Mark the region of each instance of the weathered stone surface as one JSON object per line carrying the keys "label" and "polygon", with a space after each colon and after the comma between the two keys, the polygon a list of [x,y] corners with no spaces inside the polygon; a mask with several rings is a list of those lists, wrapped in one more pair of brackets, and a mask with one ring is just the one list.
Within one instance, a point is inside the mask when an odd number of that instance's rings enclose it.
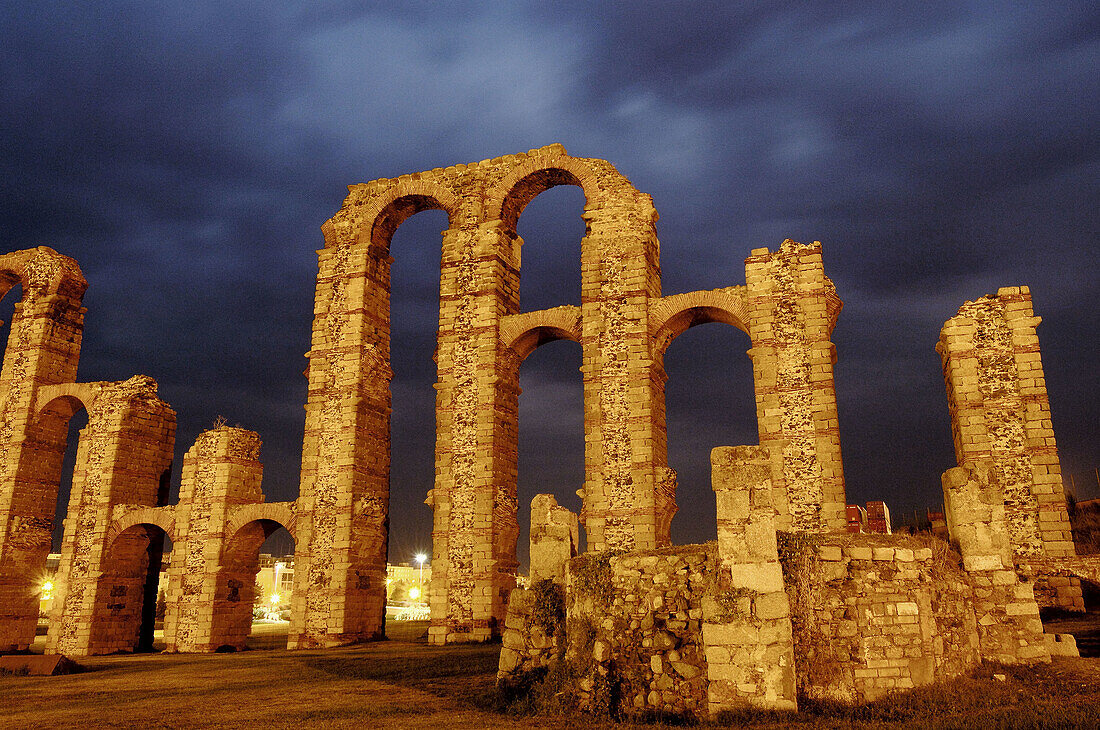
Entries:
{"label": "weathered stone surface", "polygon": [[[989,481],[998,486],[1012,560],[1037,568],[1037,577],[1057,574],[1062,560],[1071,562],[1075,555],[1037,335],[1040,318],[1035,316],[1028,286],[1000,288],[996,294],[966,302],[944,326],[936,349],[941,355],[958,467],[987,470]],[[1073,610],[1085,610],[1080,590],[1043,590],[1038,594],[1045,604]],[[971,523],[966,513],[953,517],[956,525]]]}

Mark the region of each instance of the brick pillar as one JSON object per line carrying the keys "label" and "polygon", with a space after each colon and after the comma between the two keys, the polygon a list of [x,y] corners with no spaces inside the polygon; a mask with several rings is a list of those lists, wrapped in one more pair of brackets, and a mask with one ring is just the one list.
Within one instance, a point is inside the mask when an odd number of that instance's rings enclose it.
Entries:
{"label": "brick pillar", "polygon": [[717,499],[719,590],[732,604],[723,606],[711,597],[704,602],[703,635],[707,659],[709,712],[713,714],[747,704],[774,709],[797,709],[793,638],[789,604],[778,557],[776,531],[777,519],[785,507],[786,497],[781,482],[783,444],[771,446],[720,447],[712,450],[712,483]]}
{"label": "brick pillar", "polygon": [[500,339],[501,318],[518,310],[519,259],[520,239],[508,234],[499,221],[471,230],[451,230],[444,233],[438,347],[436,483],[427,500],[434,510],[430,641],[437,644],[486,640],[500,633],[506,613],[509,592],[515,585],[517,536],[516,455],[519,361]]}
{"label": "brick pillar", "polygon": [[1045,643],[1042,625],[1031,582],[1021,582],[1014,568],[1010,535],[1007,525],[1004,493],[996,482],[996,468],[989,462],[980,462],[971,467],[957,467],[944,472],[942,479],[946,516],[952,538],[958,541],[964,566],[974,590],[974,603],[981,653],[984,660],[1006,663],[1049,661],[1050,655]]}
{"label": "brick pillar", "polygon": [[1075,555],[1036,329],[1041,320],[1034,315],[1028,286],[1000,288],[996,294],[965,303],[942,329],[937,349],[942,359],[957,462],[960,467],[972,467],[986,459],[992,462],[998,484],[1003,488],[1007,524],[1016,561],[1047,557],[1070,557]]}
{"label": "brick pillar", "polygon": [[299,501],[299,545],[295,569],[295,596],[305,596],[304,609],[293,614],[288,643],[290,649],[327,646],[379,638],[384,632],[390,422],[389,301],[391,260],[385,249],[367,241],[337,242],[330,222],[325,225],[326,247],[318,252],[319,267],[308,375],[309,384]]}
{"label": "brick pillar", "polygon": [[136,524],[120,532],[114,526],[126,509],[136,506],[155,507],[163,502],[166,471],[171,467],[176,422],[174,411],[158,398],[156,382],[147,376],[135,376],[123,382],[87,385],[94,396],[87,405],[88,425],[81,431],[58,570],[55,579],[55,596],[45,652],[80,656],[138,649],[148,581],[156,580],[164,535],[161,527]]}
{"label": "brick pillar", "polygon": [[[669,469],[655,462],[663,444],[661,396],[660,356],[655,358],[649,328],[649,303],[660,299],[659,245],[655,230],[656,213],[648,196],[626,188],[615,191],[614,202],[589,202],[584,214],[589,231],[582,243],[582,330],[586,471],[582,516],[586,529],[587,549],[595,552],[610,549],[649,550],[670,545],[668,530],[674,508],[674,491],[669,491]],[[590,161],[596,170],[602,161]]]}
{"label": "brick pillar", "polygon": [[791,529],[809,531],[844,530],[846,505],[833,372],[835,349],[829,338],[841,305],[831,281],[824,274],[820,244],[802,245],[787,239],[774,254],[766,249],[754,249],[746,264],[750,330],[760,445],[771,445],[784,440],[783,467],[790,507]]}
{"label": "brick pillar", "polygon": [[20,282],[23,300],[15,305],[0,377],[0,652],[26,650],[33,641],[38,618],[40,582],[50,548],[62,458],[66,445],[68,415],[42,422],[32,411],[40,386],[75,381],[84,316],[81,300],[87,285],[75,261],[44,246],[0,256],[0,297]]}
{"label": "brick pillar", "polygon": [[241,428],[219,427],[200,434],[183,459],[180,499],[176,514],[177,537],[168,576],[167,607],[164,634],[168,652],[212,652],[223,646],[243,649],[250,632],[259,549],[265,538],[262,529],[243,530],[234,543],[227,532],[229,512],[235,506],[262,502],[262,465],[259,460],[261,442],[258,434]]}

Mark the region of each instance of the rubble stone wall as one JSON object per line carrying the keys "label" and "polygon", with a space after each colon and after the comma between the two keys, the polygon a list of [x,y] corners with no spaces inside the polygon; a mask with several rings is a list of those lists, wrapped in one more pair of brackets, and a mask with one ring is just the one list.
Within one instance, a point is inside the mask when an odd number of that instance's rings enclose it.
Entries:
{"label": "rubble stone wall", "polygon": [[840,534],[816,535],[789,533],[781,536],[785,578],[791,603],[799,691],[807,697],[852,702],[870,701],[890,691],[912,688],[964,673],[980,661],[973,587],[946,543],[900,536]]}

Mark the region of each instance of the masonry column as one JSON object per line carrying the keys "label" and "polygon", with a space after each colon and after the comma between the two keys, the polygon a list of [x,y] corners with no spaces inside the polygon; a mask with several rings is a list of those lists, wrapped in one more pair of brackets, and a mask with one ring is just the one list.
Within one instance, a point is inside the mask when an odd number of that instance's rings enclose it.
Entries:
{"label": "masonry column", "polygon": [[[674,492],[666,488],[670,469],[657,465],[655,455],[663,438],[656,427],[660,411],[654,405],[661,391],[659,358],[654,358],[649,328],[649,303],[660,298],[659,244],[655,231],[656,213],[648,196],[626,188],[607,195],[609,202],[589,202],[584,215],[590,229],[582,244],[582,329],[586,471],[582,517],[585,524],[588,550],[649,550],[669,545],[668,525],[675,510]],[[588,162],[598,168],[600,160]]]}
{"label": "masonry column", "polygon": [[5,294],[17,283],[22,283],[22,301],[15,305],[0,378],[0,652],[26,650],[33,641],[38,618],[40,582],[52,541],[52,528],[68,425],[67,419],[46,429],[37,427],[33,408],[40,386],[75,381],[85,312],[80,302],[87,285],[75,261],[44,246],[0,256],[0,295]]}
{"label": "masonry column", "polygon": [[498,220],[467,230],[451,230],[444,233],[438,347],[436,483],[427,501],[434,509],[430,642],[437,644],[487,640],[501,632],[518,565],[515,552],[518,533],[515,460],[518,401],[518,360],[499,339],[501,318],[518,310],[520,240],[507,234]]}
{"label": "masonry column", "polygon": [[820,244],[804,245],[786,239],[776,252],[755,248],[746,263],[750,330],[760,445],[772,445],[784,440],[783,471],[787,485],[792,526],[797,531],[845,530],[845,493],[833,372],[835,349],[829,338],[842,304],[831,281],[824,274]]}
{"label": "masonry column", "polygon": [[786,497],[780,484],[782,443],[774,451],[768,446],[719,447],[712,451],[712,482],[717,502],[719,576],[719,591],[738,605],[721,607],[713,597],[704,602],[703,635],[707,660],[709,710],[711,715],[746,704],[775,709],[797,709],[793,638],[789,604],[778,556],[776,528]]}
{"label": "masonry column", "polygon": [[967,468],[990,459],[1004,493],[1006,521],[1016,562],[1033,559],[1071,557],[1075,555],[1036,329],[1041,318],[1034,316],[1029,287],[1001,287],[996,294],[965,303],[943,327],[937,349],[942,358],[957,464]]}
{"label": "masonry column", "polygon": [[[249,551],[250,565],[234,565],[225,544],[234,536],[226,534],[229,511],[233,506],[262,502],[262,465],[259,460],[261,442],[258,434],[248,430],[223,426],[201,433],[183,459],[179,505],[176,514],[177,537],[170,566],[164,634],[168,652],[212,652],[225,645],[242,650],[251,627],[257,557]],[[295,595],[296,604],[306,598]]]}
{"label": "masonry column", "polygon": [[958,541],[964,567],[974,588],[974,601],[981,655],[984,660],[1011,663],[1050,660],[1031,582],[1021,582],[1014,568],[1011,542],[1007,526],[1004,492],[996,482],[996,468],[986,460],[969,467],[957,467],[944,472],[942,479],[946,516],[952,538]]}
{"label": "masonry column", "polygon": [[304,610],[293,612],[287,648],[323,647],[380,638],[384,632],[388,504],[390,392],[389,324],[390,258],[382,246],[366,241],[352,242],[338,241],[331,220],[323,226],[327,246],[318,252],[319,265],[308,375],[309,385],[298,512],[299,548],[296,557],[294,584],[295,601],[304,596]]}
{"label": "masonry column", "polygon": [[123,382],[90,384],[96,396],[88,406],[88,425],[81,431],[58,570],[55,579],[55,597],[45,652],[77,656],[137,649],[151,555],[159,561],[162,537],[152,547],[144,534],[130,544],[112,528],[125,510],[138,506],[155,507],[162,503],[165,476],[171,465],[176,423],[174,410],[158,398],[156,381],[146,376],[135,376]]}

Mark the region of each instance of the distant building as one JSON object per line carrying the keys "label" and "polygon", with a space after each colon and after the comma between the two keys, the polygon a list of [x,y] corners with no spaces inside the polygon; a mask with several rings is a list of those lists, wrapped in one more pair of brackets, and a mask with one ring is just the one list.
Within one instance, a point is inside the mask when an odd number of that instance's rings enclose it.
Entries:
{"label": "distant building", "polygon": [[[287,607],[293,594],[294,566],[293,556],[278,556],[262,553],[259,557],[259,569],[256,575],[257,590],[256,601],[270,601],[272,596],[278,596],[277,605]],[[387,565],[387,599],[403,602],[426,602],[426,591],[431,579],[431,566],[425,563],[422,570],[418,565],[403,563]],[[60,553],[51,553],[47,559],[46,569],[42,576],[40,584],[40,616],[48,615],[53,603],[53,580],[60,562]],[[171,555],[170,551],[163,556],[160,577],[160,586],[167,585],[167,572]]]}
{"label": "distant building", "polygon": [[892,534],[892,529],[889,509],[884,501],[868,501],[865,508],[855,505],[846,505],[847,532],[852,533],[885,534]]}

